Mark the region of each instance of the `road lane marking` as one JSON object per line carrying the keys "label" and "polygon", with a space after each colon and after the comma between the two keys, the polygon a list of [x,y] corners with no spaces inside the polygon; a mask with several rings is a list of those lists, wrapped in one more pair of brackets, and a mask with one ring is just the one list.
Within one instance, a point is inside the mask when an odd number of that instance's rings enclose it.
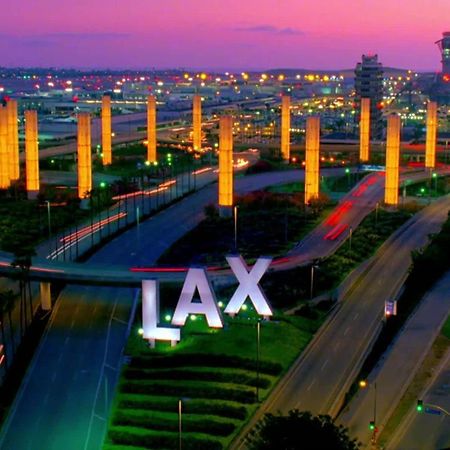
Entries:
{"label": "road lane marking", "polygon": [[310,384],[307,389],[308,392],[314,384],[315,382],[315,378]]}
{"label": "road lane marking", "polygon": [[323,371],[328,362],[328,359],[327,359],[322,366],[321,371]]}
{"label": "road lane marking", "polygon": [[359,314],[360,313],[355,313],[353,320],[356,320],[358,318]]}
{"label": "road lane marking", "polygon": [[344,336],[346,336],[347,332],[348,334],[349,328],[348,326],[344,332]]}

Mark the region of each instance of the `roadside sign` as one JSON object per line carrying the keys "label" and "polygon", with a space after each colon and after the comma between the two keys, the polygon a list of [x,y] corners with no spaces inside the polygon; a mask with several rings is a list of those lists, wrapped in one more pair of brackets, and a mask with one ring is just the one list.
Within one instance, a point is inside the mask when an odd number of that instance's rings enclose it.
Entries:
{"label": "roadside sign", "polygon": [[385,317],[396,316],[397,314],[397,301],[389,300],[388,299],[385,303]]}

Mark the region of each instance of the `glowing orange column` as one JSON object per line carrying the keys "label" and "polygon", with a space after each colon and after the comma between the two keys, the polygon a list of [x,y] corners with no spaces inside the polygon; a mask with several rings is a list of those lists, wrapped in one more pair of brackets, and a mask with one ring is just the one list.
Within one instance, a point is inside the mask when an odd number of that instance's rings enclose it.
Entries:
{"label": "glowing orange column", "polygon": [[370,98],[361,98],[360,121],[360,161],[365,162],[369,161],[370,157],[370,119]]}
{"label": "glowing orange column", "polygon": [[400,144],[400,116],[393,114],[388,117],[387,124],[386,158],[385,192],[385,203],[388,205],[398,205],[399,174]]}
{"label": "glowing orange column", "polygon": [[320,160],[319,156],[320,146],[320,117],[308,117],[306,121],[306,135],[305,178],[305,204],[307,204],[313,199],[319,198],[319,168]]}
{"label": "glowing orange column", "polygon": [[35,198],[38,193],[40,188],[39,171],[38,139],[38,127],[37,112],[33,110],[25,111],[25,147],[26,169],[26,187],[28,198]]}
{"label": "glowing orange column", "polygon": [[290,96],[282,96],[281,109],[281,155],[283,160],[288,161],[290,160]]}
{"label": "glowing orange column", "polygon": [[112,135],[111,112],[111,100],[110,96],[104,95],[102,98],[102,109],[101,113],[102,121],[102,152],[103,156],[102,160],[104,165],[110,165],[112,162]]}
{"label": "glowing orange column", "polygon": [[193,150],[201,150],[202,138],[201,125],[202,127],[202,117],[201,96],[197,94],[193,96]]}
{"label": "glowing orange column", "polygon": [[0,189],[6,189],[10,186],[9,165],[8,140],[8,112],[6,108],[0,105]]}
{"label": "glowing orange column", "polygon": [[157,162],[157,150],[156,127],[156,100],[153,95],[149,95],[147,99],[147,155],[147,161],[152,162]]}
{"label": "glowing orange column", "polygon": [[90,115],[89,113],[78,113],[78,134],[77,139],[78,161],[78,194],[79,198],[84,199],[89,197],[89,194],[92,189],[92,185],[91,140]]}
{"label": "glowing orange column", "polygon": [[9,175],[11,180],[18,180],[20,177],[19,148],[18,131],[18,125],[17,104],[17,100],[9,100],[7,104],[8,140],[9,168]]}
{"label": "glowing orange column", "polygon": [[426,149],[425,168],[434,168],[436,160],[436,149],[437,127],[438,123],[437,114],[437,103],[433,101],[429,101],[427,108],[426,133]]}
{"label": "glowing orange column", "polygon": [[220,117],[219,144],[219,188],[218,201],[221,215],[230,215],[233,204],[233,135],[232,128],[233,126],[232,117],[228,116]]}

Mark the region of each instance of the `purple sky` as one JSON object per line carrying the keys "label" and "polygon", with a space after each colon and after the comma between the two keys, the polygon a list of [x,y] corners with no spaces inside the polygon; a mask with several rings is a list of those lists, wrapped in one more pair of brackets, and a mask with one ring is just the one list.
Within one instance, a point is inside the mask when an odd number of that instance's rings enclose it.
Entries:
{"label": "purple sky", "polygon": [[283,67],[320,69],[353,67],[362,53],[377,52],[383,65],[424,70],[440,70],[439,54],[434,42],[440,38],[443,31],[450,30],[450,0],[177,0],[2,0],[2,24],[0,30],[0,66],[42,66],[136,68],[166,68],[170,67],[240,69],[261,69]]}

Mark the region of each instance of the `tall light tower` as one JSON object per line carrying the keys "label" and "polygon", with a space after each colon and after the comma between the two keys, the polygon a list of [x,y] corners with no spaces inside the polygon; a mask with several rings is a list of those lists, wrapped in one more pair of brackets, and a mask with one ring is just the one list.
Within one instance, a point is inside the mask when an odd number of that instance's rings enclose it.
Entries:
{"label": "tall light tower", "polygon": [[154,95],[149,95],[147,99],[147,161],[153,163],[157,161],[157,151],[156,128],[156,99]]}
{"label": "tall light tower", "polygon": [[37,112],[33,110],[27,110],[25,113],[25,147],[26,169],[26,183],[27,197],[31,200],[36,198],[40,188],[39,171],[38,138],[38,127]]}
{"label": "tall light tower", "polygon": [[8,113],[6,108],[0,105],[0,189],[7,189],[10,185],[9,165],[8,142]]}
{"label": "tall light tower", "polygon": [[219,212],[222,217],[226,217],[231,215],[233,203],[233,130],[233,121],[231,116],[224,116],[220,118],[219,139],[219,191],[218,196]]}
{"label": "tall light tower", "polygon": [[360,161],[365,162],[369,161],[370,157],[370,98],[361,98],[360,119]]}
{"label": "tall light tower", "polygon": [[202,134],[201,135],[202,118],[202,114],[201,97],[199,94],[195,94],[193,98],[193,148],[195,152],[201,150]]}
{"label": "tall light tower", "polygon": [[393,114],[388,116],[387,125],[386,157],[385,188],[385,204],[394,206],[398,205],[399,175],[400,145],[400,126],[401,128],[400,118],[397,114]]}
{"label": "tall light tower", "polygon": [[104,165],[108,165],[112,164],[112,136],[111,113],[111,97],[105,94],[102,98],[102,109],[101,113],[102,121],[102,152],[103,156],[102,160]]}
{"label": "tall light tower", "polygon": [[281,155],[283,160],[289,162],[290,158],[290,97],[283,94],[281,104]]}
{"label": "tall light tower", "polygon": [[9,172],[10,180],[14,181],[20,179],[19,147],[18,126],[18,109],[17,100],[12,99],[8,101],[6,109],[7,109],[7,126],[8,144],[9,166]]}
{"label": "tall light tower", "polygon": [[319,156],[320,148],[320,117],[308,117],[306,121],[306,144],[305,167],[305,204],[309,204],[312,199],[318,198],[319,194],[319,168],[320,160]]}
{"label": "tall light tower", "polygon": [[436,157],[436,149],[437,127],[437,103],[433,101],[429,101],[427,108],[426,131],[426,148],[425,167],[431,169],[435,167]]}
{"label": "tall light tower", "polygon": [[78,157],[78,195],[81,200],[88,198],[91,190],[92,190],[92,165],[91,142],[91,134],[90,113],[78,113],[77,145]]}

